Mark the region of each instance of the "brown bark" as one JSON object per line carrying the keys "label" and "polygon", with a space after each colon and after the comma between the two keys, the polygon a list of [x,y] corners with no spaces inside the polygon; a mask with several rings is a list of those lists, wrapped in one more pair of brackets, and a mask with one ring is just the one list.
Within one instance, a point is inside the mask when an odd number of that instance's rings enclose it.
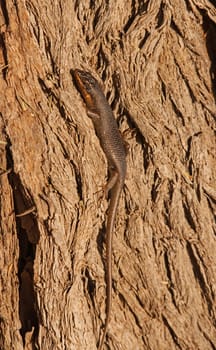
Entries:
{"label": "brown bark", "polygon": [[101,80],[122,132],[128,130],[125,136],[129,145],[127,177],[117,216],[113,247],[113,308],[105,349],[211,350],[216,348],[215,309],[216,275],[215,206],[216,199],[215,180],[215,78],[216,10],[212,1],[203,0],[95,1],[20,1],[2,0],[0,10],[0,66],[1,70],[0,131],[0,349],[96,349],[105,317],[104,251],[103,247],[105,215],[108,203],[101,193],[101,186],[106,183],[107,164],[91,122],[86,114],[85,107],[71,80],[70,68],[87,69]]}

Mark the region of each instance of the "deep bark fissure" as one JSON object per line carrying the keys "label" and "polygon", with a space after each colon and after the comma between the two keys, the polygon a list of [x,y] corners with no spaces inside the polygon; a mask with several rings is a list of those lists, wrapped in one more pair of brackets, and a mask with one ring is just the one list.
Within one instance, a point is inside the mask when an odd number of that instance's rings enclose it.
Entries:
{"label": "deep bark fissure", "polygon": [[[8,136],[7,138],[8,142],[7,149],[7,168],[11,170],[8,175],[8,179],[13,193],[14,209],[15,210],[14,215],[16,219],[16,226],[17,238],[19,242],[18,272],[19,286],[19,315],[21,324],[20,333],[21,334],[24,346],[25,346],[25,334],[33,330],[34,328],[32,339],[34,339],[39,327],[39,321],[37,313],[37,303],[34,288],[34,264],[36,249],[36,247],[39,241],[39,231],[36,219],[33,213],[31,215],[31,207],[33,212],[35,211],[35,207],[29,195],[25,195],[26,192],[18,175],[13,172],[14,164],[11,149],[12,146]],[[26,222],[27,215],[28,217]]]}
{"label": "deep bark fissure", "polygon": [[181,345],[179,343],[178,337],[177,335],[171,326],[167,319],[163,314],[162,316],[162,320],[163,318],[164,323],[166,326],[174,342],[178,349],[182,350],[183,349]]}

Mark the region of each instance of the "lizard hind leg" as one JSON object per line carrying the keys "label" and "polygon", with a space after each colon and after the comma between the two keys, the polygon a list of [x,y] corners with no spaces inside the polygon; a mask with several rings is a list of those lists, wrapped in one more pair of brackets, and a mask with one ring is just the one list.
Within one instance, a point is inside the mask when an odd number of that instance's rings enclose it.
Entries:
{"label": "lizard hind leg", "polygon": [[115,185],[117,183],[118,177],[119,175],[117,171],[113,169],[109,169],[109,178],[107,184],[105,185],[104,190],[105,198],[108,198],[109,192]]}
{"label": "lizard hind leg", "polygon": [[110,175],[107,183],[99,186],[99,190],[95,192],[94,191],[94,195],[100,193],[102,193],[102,195],[100,195],[100,199],[108,199],[109,191],[113,188],[117,181],[118,177],[118,173],[116,171],[112,170],[110,171]]}

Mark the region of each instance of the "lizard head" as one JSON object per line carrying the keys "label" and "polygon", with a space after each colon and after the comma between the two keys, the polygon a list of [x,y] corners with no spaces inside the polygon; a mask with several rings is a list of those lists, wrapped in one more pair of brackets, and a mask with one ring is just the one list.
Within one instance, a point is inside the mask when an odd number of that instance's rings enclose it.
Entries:
{"label": "lizard head", "polygon": [[93,107],[94,103],[92,98],[94,89],[97,88],[98,84],[98,83],[94,77],[88,72],[77,69],[73,70],[71,70],[71,73],[77,87],[88,107]]}

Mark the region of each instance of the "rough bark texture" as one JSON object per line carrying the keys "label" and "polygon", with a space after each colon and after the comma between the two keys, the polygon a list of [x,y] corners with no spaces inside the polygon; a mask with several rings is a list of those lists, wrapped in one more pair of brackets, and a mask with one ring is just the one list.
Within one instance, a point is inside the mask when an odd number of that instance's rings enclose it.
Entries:
{"label": "rough bark texture", "polygon": [[105,215],[108,203],[101,193],[101,186],[106,183],[107,164],[91,122],[87,116],[84,105],[71,80],[70,68],[89,69],[103,84],[105,92],[118,120],[119,126],[129,144],[127,177],[117,216],[113,248],[113,308],[105,349],[148,350],[209,350],[216,349],[215,310],[216,276],[216,240],[215,211],[216,195],[215,124],[216,12],[213,0],[80,1],[1,0],[0,13],[0,74],[0,171],[0,350],[43,349],[96,349],[105,316],[104,251],[103,247]]}

